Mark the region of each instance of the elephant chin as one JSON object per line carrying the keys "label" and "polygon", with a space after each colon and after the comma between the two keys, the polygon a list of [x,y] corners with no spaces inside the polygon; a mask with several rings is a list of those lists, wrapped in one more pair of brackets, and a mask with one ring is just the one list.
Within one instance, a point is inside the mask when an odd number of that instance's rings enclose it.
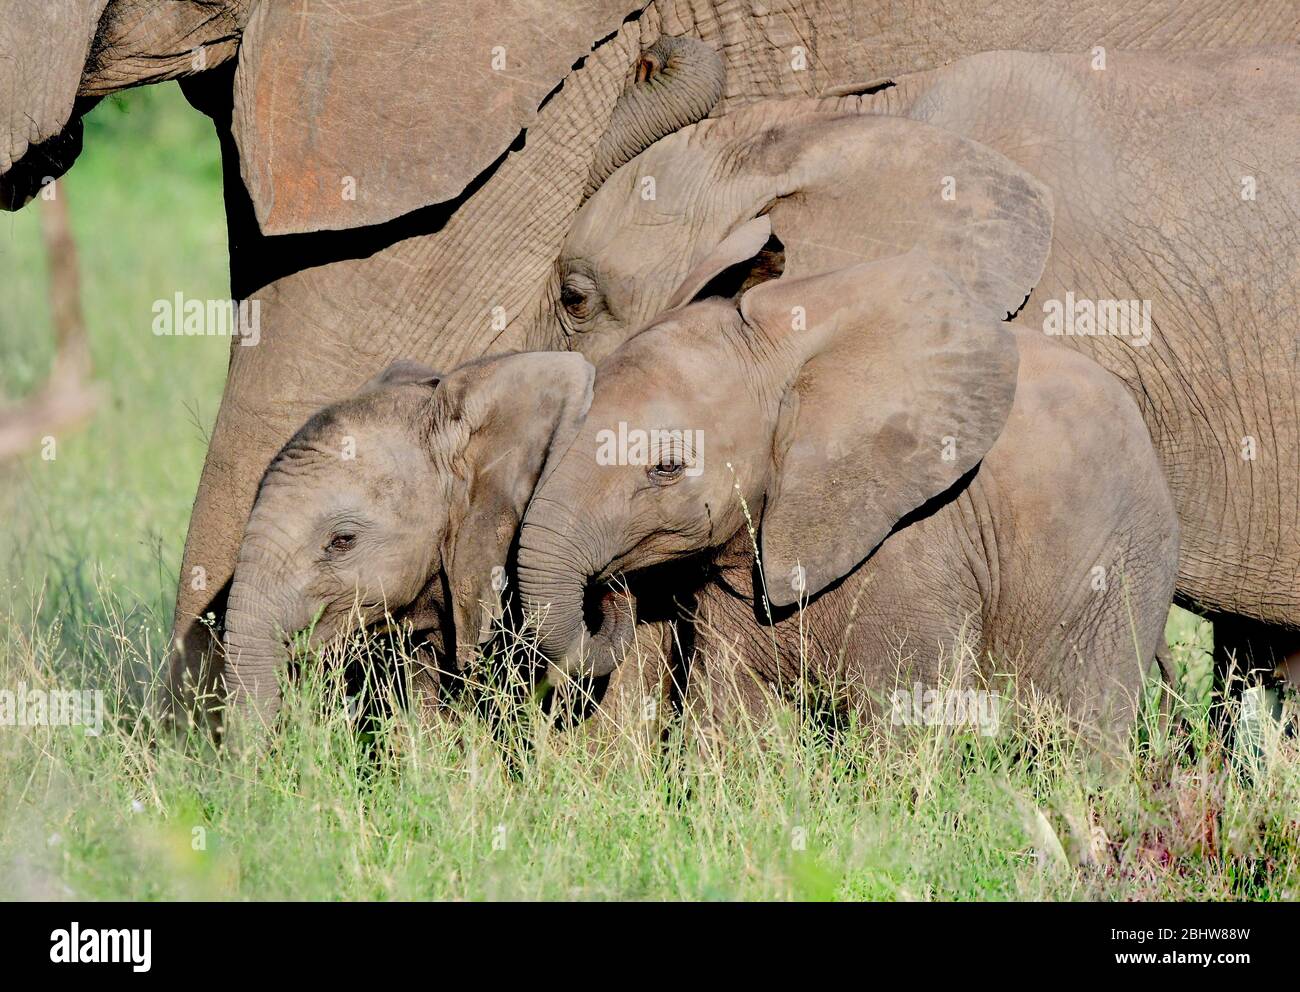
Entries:
{"label": "elephant chin", "polygon": [[595,632],[588,631],[585,624],[581,625],[578,633],[564,653],[550,662],[550,681],[559,682],[569,678],[599,677],[611,674],[624,659],[635,639],[635,611],[633,598],[625,592],[607,588],[600,599],[601,623]]}

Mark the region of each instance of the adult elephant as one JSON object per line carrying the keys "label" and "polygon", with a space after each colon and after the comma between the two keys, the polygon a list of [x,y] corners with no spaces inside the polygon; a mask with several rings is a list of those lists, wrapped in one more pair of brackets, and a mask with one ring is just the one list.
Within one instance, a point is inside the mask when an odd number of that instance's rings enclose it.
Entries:
{"label": "adult elephant", "polygon": [[[554,262],[577,207],[593,184],[592,162],[618,163],[604,142],[621,95],[655,89],[655,68],[638,57],[660,35],[696,36],[723,58],[727,81],[716,114],[765,98],[812,96],[865,77],[930,68],[970,52],[999,48],[1057,50],[1089,45],[1187,49],[1298,42],[1292,0],[1261,0],[1245,12],[1225,0],[1153,0],[1134,13],[1128,0],[1099,0],[1082,9],[1067,0],[844,2],[837,0],[572,0],[531,4],[433,2],[395,7],[361,0],[78,0],[57,4],[20,0],[0,28],[0,190],[7,205],[21,205],[46,177],[61,175],[76,156],[78,116],[101,95],[126,86],[181,76],[189,99],[214,118],[222,142],[233,294],[261,301],[261,344],[232,347],[230,372],[191,518],[178,592],[169,685],[180,699],[184,683],[209,683],[198,670],[214,640],[202,616],[221,613],[260,470],[314,409],[350,394],[399,354],[447,367],[469,356],[520,346],[552,301]],[[654,111],[652,127],[634,128],[645,142],[684,122]]]}
{"label": "adult elephant", "polygon": [[777,101],[696,125],[662,140],[615,173],[579,212],[557,264],[558,305],[535,329],[535,345],[566,343],[598,361],[653,316],[717,280],[711,291],[727,295],[781,271],[797,277],[920,247],[987,304],[1084,352],[1122,381],[1138,404],[1170,481],[1182,527],[1179,601],[1216,619],[1216,651],[1270,671],[1300,647],[1300,345],[1295,316],[1300,304],[1300,117],[1294,95],[1300,56],[1286,49],[1182,56],[1124,52],[1073,55],[1001,52],[971,56],[939,69],[879,82],[867,94],[824,101]]}

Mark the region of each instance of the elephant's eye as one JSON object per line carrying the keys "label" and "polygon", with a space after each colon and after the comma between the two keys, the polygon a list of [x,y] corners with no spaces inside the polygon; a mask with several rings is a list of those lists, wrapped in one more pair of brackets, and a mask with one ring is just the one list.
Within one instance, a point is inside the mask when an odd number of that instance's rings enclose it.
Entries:
{"label": "elephant's eye", "polygon": [[558,301],[559,315],[561,322],[570,333],[581,332],[587,329],[584,325],[589,323],[605,305],[596,278],[585,268],[575,265],[566,267],[562,272]]}
{"label": "elephant's eye", "polygon": [[354,534],[346,533],[333,534],[326,547],[327,552],[334,554],[341,554],[351,550],[355,544],[356,538]]}
{"label": "elephant's eye", "polygon": [[649,467],[647,473],[651,480],[657,484],[667,484],[675,481],[683,475],[686,466],[680,462],[662,460]]}
{"label": "elephant's eye", "polygon": [[578,288],[572,285],[567,284],[561,289],[560,302],[565,311],[575,318],[582,319],[587,318],[589,310],[587,295]]}

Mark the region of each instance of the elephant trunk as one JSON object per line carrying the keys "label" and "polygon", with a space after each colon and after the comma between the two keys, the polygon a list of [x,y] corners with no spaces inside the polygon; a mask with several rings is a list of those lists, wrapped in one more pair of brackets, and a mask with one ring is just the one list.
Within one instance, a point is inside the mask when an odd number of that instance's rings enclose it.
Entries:
{"label": "elephant trunk", "polygon": [[583,658],[583,673],[595,676],[609,675],[622,661],[635,640],[635,622],[634,603],[631,597],[623,593],[610,590],[605,593],[601,602],[602,620],[601,625],[585,644],[580,643],[571,648],[571,653]]}
{"label": "elephant trunk", "polygon": [[236,569],[229,596],[223,642],[226,658],[225,678],[229,695],[226,706],[232,711],[252,716],[260,726],[270,726],[280,707],[279,669],[288,661],[287,636],[305,627],[311,620],[309,605],[297,591],[276,595],[268,591],[287,588],[257,567],[249,567],[242,562]]}
{"label": "elephant trunk", "polygon": [[532,519],[532,509],[520,531],[517,577],[521,600],[526,614],[537,618],[540,650],[549,661],[561,663],[571,646],[584,630],[583,598],[590,571],[575,560],[573,546],[566,538],[563,531],[553,528],[549,521]]}
{"label": "elephant trunk", "polygon": [[725,79],[725,65],[720,55],[699,39],[688,37],[661,37],[638,61],[634,75],[615,106],[609,125],[595,153],[584,196],[589,196],[618,168],[662,137],[705,118],[722,97]]}
{"label": "elephant trunk", "polygon": [[612,671],[631,642],[634,632],[630,605],[611,592],[602,599],[603,621],[595,635],[589,632],[585,621],[584,602],[589,581],[600,569],[591,564],[592,558],[574,550],[583,546],[557,504],[535,498],[520,533],[517,582],[525,612],[538,619],[538,648],[553,667],[570,676],[604,675]]}

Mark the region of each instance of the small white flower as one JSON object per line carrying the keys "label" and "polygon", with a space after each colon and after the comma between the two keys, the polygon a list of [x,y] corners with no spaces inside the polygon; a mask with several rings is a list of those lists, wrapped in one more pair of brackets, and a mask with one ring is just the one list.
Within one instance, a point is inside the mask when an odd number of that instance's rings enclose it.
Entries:
{"label": "small white flower", "polygon": [[140,813],[144,811],[144,804],[139,800],[132,800],[131,805],[131,811],[134,813]]}

